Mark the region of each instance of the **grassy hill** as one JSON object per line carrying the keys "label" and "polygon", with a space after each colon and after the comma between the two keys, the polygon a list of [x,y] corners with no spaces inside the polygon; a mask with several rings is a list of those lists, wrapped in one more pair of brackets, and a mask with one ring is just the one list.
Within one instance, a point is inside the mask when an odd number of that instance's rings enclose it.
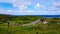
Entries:
{"label": "grassy hill", "polygon": [[[44,18],[40,16],[15,16],[15,15],[4,15],[4,14],[0,14],[0,34],[60,34],[60,24],[57,23],[60,23],[60,18]],[[37,28],[36,25],[33,26],[14,26],[14,25],[12,25],[12,23],[14,23],[17,22],[21,24],[26,24],[34,21],[39,19],[41,19],[41,24],[38,25]],[[43,24],[43,22],[42,22],[43,20],[46,20],[48,23],[47,24]],[[8,27],[8,24],[7,24],[8,20],[10,20],[10,22],[11,24],[10,24],[10,27]],[[39,23],[40,23],[40,22]]]}
{"label": "grassy hill", "polygon": [[15,22],[24,23],[28,23],[36,20],[42,18],[39,16],[31,16],[25,15],[27,16],[21,16],[9,15],[0,14],[0,23],[5,22],[7,22],[9,19],[11,22]]}

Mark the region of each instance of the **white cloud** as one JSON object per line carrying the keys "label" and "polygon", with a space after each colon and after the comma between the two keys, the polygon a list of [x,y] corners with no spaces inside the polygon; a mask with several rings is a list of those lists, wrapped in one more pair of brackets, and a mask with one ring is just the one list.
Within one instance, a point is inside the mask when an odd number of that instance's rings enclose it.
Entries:
{"label": "white cloud", "polygon": [[45,6],[43,6],[43,9],[45,10],[49,9]]}
{"label": "white cloud", "polygon": [[11,14],[12,12],[12,10],[8,10],[6,9],[0,8],[0,14]]}
{"label": "white cloud", "polygon": [[[36,0],[39,1],[39,3],[36,3],[36,5],[34,4],[35,5],[34,7],[36,9],[36,11],[33,11],[33,10],[27,10],[28,8],[27,8],[27,5],[29,5],[32,4],[35,0],[33,1],[33,0],[0,0],[0,2],[11,3],[13,4],[13,7],[17,7],[18,8],[18,10],[16,10],[14,9],[14,10],[6,10],[6,9],[0,9],[0,13],[6,13],[6,14],[21,14],[21,15],[41,15],[41,14],[50,14],[50,12],[48,12],[49,10],[48,11],[44,11],[48,9],[45,5],[42,5],[40,4],[40,0]],[[55,2],[53,4],[55,8],[48,8],[51,9],[52,12],[52,14],[54,14],[59,12],[55,12],[56,10],[58,10],[56,7],[59,7],[60,6],[60,2]],[[43,8],[43,11],[39,10],[40,8]],[[46,0],[47,1],[47,0]],[[15,12],[14,11],[15,11]],[[14,12],[14,13],[13,12]]]}
{"label": "white cloud", "polygon": [[4,13],[6,10],[7,9],[0,8],[0,13],[3,14],[4,14]]}
{"label": "white cloud", "polygon": [[56,8],[60,8],[60,2],[54,2],[53,4]]}
{"label": "white cloud", "polygon": [[56,6],[60,6],[60,2],[54,2],[53,4]]}
{"label": "white cloud", "polygon": [[41,5],[41,8],[43,8],[43,10],[48,10],[48,7],[44,5]]}
{"label": "white cloud", "polygon": [[18,7],[18,5],[14,4],[13,3],[13,7]]}
{"label": "white cloud", "polygon": [[40,7],[40,4],[38,2],[36,6],[39,7]]}
{"label": "white cloud", "polygon": [[48,12],[47,11],[43,11],[43,14],[47,14]]}
{"label": "white cloud", "polygon": [[34,13],[35,12],[31,10],[19,11],[21,10],[17,11],[17,13],[15,14],[22,15],[33,15]]}
{"label": "white cloud", "polygon": [[[20,11],[22,9],[24,10],[25,8],[28,8],[26,7],[27,5],[32,4],[33,0],[0,0],[0,2],[11,3],[13,4],[13,7],[18,7]],[[23,7],[21,8],[21,7]],[[23,6],[22,6],[23,5]]]}
{"label": "white cloud", "polygon": [[12,12],[12,10],[8,10],[7,9],[6,14],[11,14]]}
{"label": "white cloud", "polygon": [[3,10],[0,8],[0,12],[1,14]]}
{"label": "white cloud", "polygon": [[[5,11],[6,14],[12,14],[13,13],[13,14],[21,14],[21,15],[33,15],[33,14],[37,14],[38,15],[38,14],[41,14],[41,12],[39,11],[26,10],[27,9],[27,5],[29,5],[33,3],[33,0],[1,0],[0,2],[12,3],[13,4],[13,7],[18,7],[18,10],[16,10],[14,9],[14,10],[5,10],[3,12]],[[38,2],[35,7],[36,7],[36,9],[39,9],[40,8],[40,4]],[[14,11],[15,10],[15,12]],[[13,12],[14,12],[14,13]]]}
{"label": "white cloud", "polygon": [[33,4],[31,2],[27,2],[29,6],[31,4]]}
{"label": "white cloud", "polygon": [[59,9],[54,6],[50,8],[50,11],[59,11],[57,10]]}
{"label": "white cloud", "polygon": [[35,7],[35,9],[40,9],[40,4],[38,2]]}
{"label": "white cloud", "polygon": [[51,13],[56,14],[57,12],[56,11],[52,11]]}
{"label": "white cloud", "polygon": [[60,9],[60,2],[53,2],[53,6],[51,8],[50,6],[49,12],[50,10],[52,14],[54,14],[58,13],[58,10],[60,10],[59,7]]}
{"label": "white cloud", "polygon": [[24,12],[26,13],[24,14],[29,15],[33,15],[34,13],[34,11],[28,10]]}
{"label": "white cloud", "polygon": [[23,5],[22,5],[18,7],[21,11],[23,11],[27,9],[27,6]]}

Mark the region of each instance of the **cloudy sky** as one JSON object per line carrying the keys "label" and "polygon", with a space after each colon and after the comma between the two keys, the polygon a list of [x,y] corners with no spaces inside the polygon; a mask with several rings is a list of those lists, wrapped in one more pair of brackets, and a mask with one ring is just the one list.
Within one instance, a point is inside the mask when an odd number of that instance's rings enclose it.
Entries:
{"label": "cloudy sky", "polygon": [[4,14],[17,15],[60,15],[60,0],[0,0],[0,14]]}

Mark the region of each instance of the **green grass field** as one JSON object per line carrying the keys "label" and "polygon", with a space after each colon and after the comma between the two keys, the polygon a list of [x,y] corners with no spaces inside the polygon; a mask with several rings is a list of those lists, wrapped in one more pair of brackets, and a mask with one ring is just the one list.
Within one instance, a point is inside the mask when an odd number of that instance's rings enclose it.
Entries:
{"label": "green grass field", "polygon": [[[14,17],[10,16],[11,17],[7,16],[1,16],[0,14],[0,34],[60,34],[60,24],[59,25],[56,23],[60,23],[60,19],[60,18],[44,18],[40,16],[12,16]],[[41,24],[39,24],[36,28],[36,25],[32,26],[33,25],[27,26],[21,26],[21,24],[26,24],[37,20],[40,19],[41,20]],[[8,27],[7,21],[8,23],[8,18],[10,18],[10,27]],[[49,24],[44,24],[42,23],[45,19],[48,23]],[[12,23],[17,23],[15,22],[19,23],[19,26],[12,25],[14,24]],[[40,23],[40,22],[39,21],[39,23]]]}
{"label": "green grass field", "polygon": [[[0,25],[0,34],[56,34],[60,34],[60,25],[54,24],[49,24],[51,25],[45,24],[41,24],[37,27],[33,26],[16,26],[10,25],[10,27],[8,27],[6,23],[4,24],[5,23],[1,24]],[[37,33],[37,32],[38,32],[39,33]]]}

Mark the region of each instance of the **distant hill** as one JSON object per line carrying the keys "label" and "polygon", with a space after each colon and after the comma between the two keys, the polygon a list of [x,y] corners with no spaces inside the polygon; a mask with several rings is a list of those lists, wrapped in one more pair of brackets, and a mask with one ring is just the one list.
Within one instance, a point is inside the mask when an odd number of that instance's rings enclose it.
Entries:
{"label": "distant hill", "polygon": [[0,14],[0,16],[10,17],[14,17],[25,16],[39,16],[47,18],[60,18],[60,15],[14,15],[4,14]]}
{"label": "distant hill", "polygon": [[60,15],[12,15],[4,14],[0,14],[0,23],[4,23],[8,21],[9,20],[15,22],[24,23],[28,23],[39,19],[46,18],[60,18]]}
{"label": "distant hill", "polygon": [[0,23],[5,23],[9,20],[7,19],[10,19],[15,16],[11,15],[3,14],[0,14]]}
{"label": "distant hill", "polygon": [[1,23],[5,23],[6,21],[6,24],[8,20],[15,22],[24,23],[28,23],[36,20],[40,18],[41,17],[37,16],[27,15],[22,16],[24,15],[20,16],[19,14],[19,16],[15,15],[10,15],[4,14],[0,14],[0,21]]}

